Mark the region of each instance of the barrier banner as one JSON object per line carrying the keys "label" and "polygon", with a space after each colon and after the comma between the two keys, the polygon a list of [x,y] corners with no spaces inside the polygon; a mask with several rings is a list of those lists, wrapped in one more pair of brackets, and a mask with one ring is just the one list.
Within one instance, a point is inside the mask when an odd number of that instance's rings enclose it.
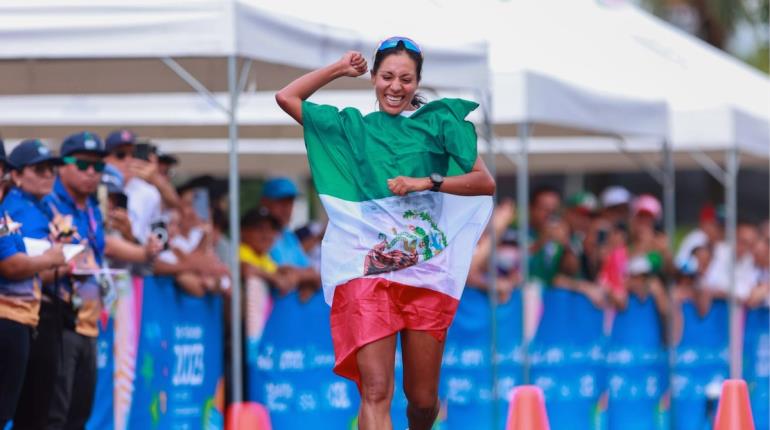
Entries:
{"label": "barrier banner", "polygon": [[98,325],[99,333],[97,340],[97,375],[92,412],[87,423],[86,428],[90,430],[110,430],[114,429],[114,380],[113,376],[114,370],[114,356],[113,352],[114,344],[114,319],[104,311]]}
{"label": "barrier banner", "polygon": [[610,430],[659,430],[668,429],[668,374],[667,357],[662,336],[663,330],[652,296],[640,300],[635,294],[629,294],[627,309],[617,312],[615,316],[607,350],[607,378],[608,392],[607,425]]}
{"label": "barrier banner", "polygon": [[[676,347],[676,359],[673,370],[672,391],[672,417],[676,430],[706,430],[711,428],[711,421],[715,415],[721,383],[729,376],[728,349],[729,341],[728,332],[728,306],[724,300],[715,300],[708,313],[703,317],[699,316],[693,302],[684,302],[681,307],[683,326],[681,339]],[[710,386],[716,389],[717,398],[709,399],[706,391]]]}
{"label": "barrier banner", "polygon": [[[86,427],[90,430],[125,430],[125,420],[119,419],[119,415],[124,416],[128,414],[124,407],[124,414],[119,414],[125,396],[120,395],[124,390],[126,379],[122,375],[126,362],[124,352],[133,345],[134,353],[137,339],[128,339],[122,335],[128,325],[135,327],[139,325],[139,317],[133,304],[134,290],[137,282],[141,285],[140,278],[133,279],[127,272],[113,275],[110,281],[114,291],[114,300],[106,300],[106,308],[102,310],[98,325],[99,333],[97,340],[97,381],[92,412]],[[130,359],[131,365],[135,364],[135,353]],[[133,384],[133,376],[131,376],[130,384]],[[136,332],[139,328],[135,328],[131,331]]]}
{"label": "barrier banner", "polygon": [[597,308],[582,294],[559,288],[546,288],[542,295],[543,314],[534,338],[530,346],[531,374],[532,382],[543,390],[546,401],[546,407],[551,427],[561,429],[601,429],[605,403],[601,396],[604,390],[605,340],[603,333],[603,311]]}
{"label": "barrier banner", "polygon": [[743,374],[748,386],[755,428],[760,429],[770,428],[770,410],[769,406],[770,398],[770,352],[769,311],[767,307],[748,310],[746,317],[744,340],[743,369]]}
{"label": "barrier banner", "polygon": [[323,294],[319,290],[305,303],[301,302],[296,291],[283,297],[274,297],[273,308],[262,333],[255,365],[249,365],[247,369],[248,389],[248,399],[265,405],[269,411],[273,430],[306,428],[323,429],[347,429],[353,426],[358,410],[359,398],[355,384],[332,373],[334,354],[330,331],[330,307],[324,302]]}
{"label": "barrier banner", "polygon": [[197,429],[216,430],[224,428],[223,325],[222,299],[218,296],[192,297],[180,291],[173,283],[172,278],[146,277],[141,292],[141,322],[137,351],[136,374],[127,428],[135,429]]}
{"label": "barrier banner", "polygon": [[446,403],[446,417],[441,429],[504,429],[508,405],[508,394],[514,386],[522,382],[522,356],[520,347],[522,339],[522,296],[520,290],[514,291],[509,301],[499,304],[496,310],[497,336],[497,352],[496,357],[498,382],[497,387],[498,399],[493,398],[491,343],[491,310],[486,291],[468,287],[464,291],[453,323],[448,332],[443,360],[440,394]]}

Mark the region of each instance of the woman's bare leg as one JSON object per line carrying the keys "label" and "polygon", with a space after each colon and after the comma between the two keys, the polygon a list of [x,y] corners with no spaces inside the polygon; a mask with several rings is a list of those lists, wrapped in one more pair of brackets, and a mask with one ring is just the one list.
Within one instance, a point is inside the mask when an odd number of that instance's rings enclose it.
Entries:
{"label": "woman's bare leg", "polygon": [[439,412],[438,389],[441,363],[444,347],[444,342],[439,342],[436,338],[424,331],[402,330],[403,380],[404,391],[408,401],[407,414],[410,430],[430,430]]}
{"label": "woman's bare leg", "polygon": [[395,334],[363,346],[357,353],[356,358],[361,378],[361,403],[359,415],[359,430],[392,430],[392,424],[390,416],[390,410],[394,387],[394,375],[396,340]]}

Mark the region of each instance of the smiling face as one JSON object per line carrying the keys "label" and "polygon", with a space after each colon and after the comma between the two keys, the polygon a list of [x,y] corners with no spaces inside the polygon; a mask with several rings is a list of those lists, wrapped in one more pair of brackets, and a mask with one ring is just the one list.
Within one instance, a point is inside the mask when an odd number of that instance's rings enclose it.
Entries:
{"label": "smiling face", "polygon": [[400,51],[387,56],[382,61],[376,71],[373,71],[372,80],[380,110],[392,115],[397,115],[406,110],[414,110],[412,102],[418,87],[418,77],[417,64],[406,52]]}

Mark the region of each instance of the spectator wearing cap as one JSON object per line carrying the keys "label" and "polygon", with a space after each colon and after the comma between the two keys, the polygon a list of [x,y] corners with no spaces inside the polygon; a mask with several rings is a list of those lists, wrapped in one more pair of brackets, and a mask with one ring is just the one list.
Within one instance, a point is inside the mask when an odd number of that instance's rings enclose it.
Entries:
{"label": "spectator wearing cap", "polygon": [[[50,273],[65,263],[61,245],[55,245],[40,256],[28,256],[18,221],[8,213],[18,213],[18,208],[30,205],[27,210],[36,211],[40,196],[29,195],[15,186],[0,208],[2,215],[0,222],[0,428],[4,428],[6,424],[14,415],[21,396],[23,384],[42,383],[41,378],[47,378],[45,385],[39,385],[40,392],[35,404],[26,404],[27,408],[35,407],[39,409],[41,403],[51,398],[50,382],[56,375],[55,347],[56,343],[54,338],[33,339],[32,332],[40,324],[47,333],[51,322],[50,317],[41,322],[40,310],[41,302],[41,281],[38,273]],[[28,146],[36,141],[25,141],[13,151],[18,166],[22,166],[22,160],[44,163],[51,161],[49,152],[47,160],[39,160],[40,154],[35,150],[35,157],[20,157]],[[31,358],[35,361],[43,360],[48,362],[47,372],[34,364],[28,366]],[[37,192],[44,187],[38,177],[34,179],[37,187],[24,183],[28,191],[33,188]],[[49,171],[47,189],[41,195],[50,190],[53,177]],[[14,420],[17,427],[22,427],[23,421]]]}
{"label": "spectator wearing cap", "polygon": [[681,267],[690,257],[694,249],[699,246],[704,246],[713,247],[724,239],[724,210],[723,206],[716,208],[712,204],[707,204],[702,207],[700,211],[698,228],[690,232],[683,238],[676,255],[675,262],[677,267]]}
{"label": "spectator wearing cap", "polygon": [[176,191],[167,179],[158,172],[158,164],[157,155],[153,153],[151,144],[143,143],[145,151],[140,157],[147,157],[147,161],[134,156],[139,143],[134,133],[129,130],[122,129],[114,131],[107,136],[106,147],[108,154],[105,160],[109,164],[115,166],[123,176],[124,182],[124,192],[128,198],[128,214],[132,225],[133,235],[136,239],[143,243],[147,241],[150,234],[152,224],[161,221],[163,205],[175,209],[179,203]]}
{"label": "spectator wearing cap", "polygon": [[566,201],[566,209],[564,215],[564,219],[570,228],[573,236],[582,239],[587,235],[590,229],[592,218],[597,214],[598,206],[598,201],[595,195],[589,192],[579,192],[570,196]]}
{"label": "spectator wearing cap", "polygon": [[53,216],[50,207],[43,203],[43,198],[51,193],[56,175],[56,169],[61,163],[61,159],[55,156],[49,148],[39,139],[23,140],[8,156],[8,164],[12,168],[11,177],[12,185],[4,202],[4,207],[11,218],[22,224],[21,230],[22,236],[37,239],[47,239],[49,235],[49,223]]}
{"label": "spectator wearing cap", "polygon": [[[80,275],[59,276],[56,288],[61,304],[62,326],[61,365],[56,379],[52,382],[54,395],[47,410],[47,426],[54,428],[83,428],[91,412],[96,381],[96,338],[98,334],[97,324],[101,308],[100,287],[94,276]],[[62,143],[60,153],[63,164],[60,168],[51,194],[45,197],[44,202],[52,208],[51,234],[63,240],[86,245],[82,258],[78,258],[78,269],[86,273],[97,270],[102,266],[104,258],[105,240],[102,214],[95,196],[105,165],[104,159],[106,152],[102,141],[96,134],[85,131],[68,136]],[[36,413],[41,415],[41,410],[38,406]]]}
{"label": "spectator wearing cap", "polygon": [[108,260],[108,266],[112,268],[128,268],[131,263],[150,263],[161,250],[162,246],[159,240],[155,237],[151,236],[144,245],[138,244],[133,237],[130,220],[125,209],[127,198],[123,192],[123,181],[122,174],[113,166],[107,165],[101,178],[101,184],[106,188],[107,196],[106,204],[105,241],[105,256]]}
{"label": "spectator wearing cap", "polygon": [[302,247],[300,242],[296,235],[289,227],[295,200],[299,193],[295,184],[289,179],[285,177],[276,177],[266,181],[264,185],[261,200],[261,206],[265,207],[279,222],[281,228],[281,232],[270,252],[271,256],[275,262],[297,280],[297,285],[303,284],[315,290],[320,287],[320,274],[310,266],[310,262]]}
{"label": "spectator wearing cap", "polygon": [[569,252],[564,253],[564,260],[560,271],[565,276],[559,276],[555,282],[560,286],[567,287],[585,294],[595,305],[600,306],[604,305],[604,292],[594,283],[601,264],[601,253],[597,230],[598,226],[597,219],[599,207],[598,200],[595,195],[589,192],[579,192],[570,196],[566,201],[566,208],[564,214],[564,219],[570,229]]}
{"label": "spectator wearing cap", "polygon": [[628,291],[640,299],[644,299],[651,294],[655,301],[656,308],[660,317],[664,319],[668,312],[668,298],[662,283],[662,276],[671,266],[671,258],[667,238],[664,233],[656,232],[655,223],[659,221],[662,213],[660,203],[653,195],[643,194],[633,200],[631,206],[630,234],[628,246],[628,256],[626,271],[628,278],[626,291],[614,296],[615,303],[621,310],[626,308],[628,301]]}
{"label": "spectator wearing cap", "polygon": [[624,187],[620,186],[610,186],[601,193],[600,199],[602,207],[602,217],[612,225],[614,226],[618,224],[627,222],[630,214],[630,206],[633,195]]}

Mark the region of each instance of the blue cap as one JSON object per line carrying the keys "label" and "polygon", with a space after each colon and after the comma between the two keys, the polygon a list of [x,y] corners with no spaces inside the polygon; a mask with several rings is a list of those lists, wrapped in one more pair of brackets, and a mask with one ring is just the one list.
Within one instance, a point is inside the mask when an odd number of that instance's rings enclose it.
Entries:
{"label": "blue cap", "polygon": [[60,156],[63,157],[69,156],[75,153],[91,153],[105,157],[106,153],[103,143],[97,134],[86,131],[84,131],[68,136],[63,142],[60,149]]}
{"label": "blue cap", "polygon": [[115,130],[109,134],[105,141],[106,151],[111,152],[116,148],[122,145],[132,145],[136,143],[136,135],[129,130],[125,129]]}
{"label": "blue cap", "polygon": [[109,194],[118,193],[124,193],[124,178],[122,173],[114,166],[110,164],[107,164],[101,178],[101,183],[105,185]]}
{"label": "blue cap", "polygon": [[273,178],[266,181],[263,187],[262,197],[272,199],[276,199],[293,198],[299,195],[298,189],[290,179],[285,177],[276,177],[278,178]]}
{"label": "blue cap", "polygon": [[55,156],[51,150],[39,139],[28,139],[23,141],[12,150],[6,161],[15,169],[21,169],[27,166],[45,162],[60,163],[60,158]]}

